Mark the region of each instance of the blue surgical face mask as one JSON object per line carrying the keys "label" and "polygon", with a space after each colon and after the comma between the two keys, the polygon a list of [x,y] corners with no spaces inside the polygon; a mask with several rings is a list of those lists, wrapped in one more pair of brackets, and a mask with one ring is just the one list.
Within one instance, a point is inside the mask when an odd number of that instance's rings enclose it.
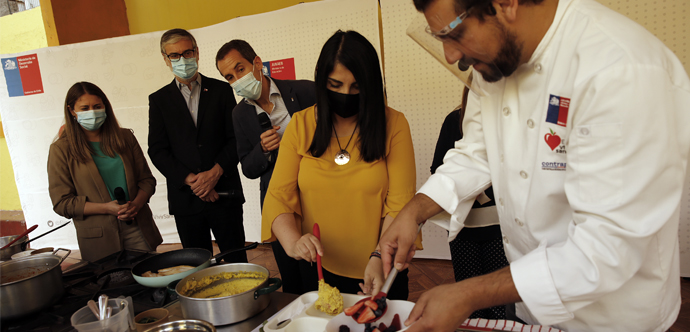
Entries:
{"label": "blue surgical face mask", "polygon": [[104,122],[106,118],[106,114],[105,109],[99,109],[95,110],[91,110],[76,112],[77,117],[77,121],[83,128],[87,130],[92,131],[96,130],[100,128]]}
{"label": "blue surgical face mask", "polygon": [[188,58],[181,57],[178,61],[174,62],[171,61],[172,67],[172,71],[174,75],[184,80],[190,79],[197,73],[198,65],[195,57],[187,59]]}
{"label": "blue surgical face mask", "polygon": [[239,96],[251,100],[256,100],[260,97],[262,89],[262,80],[258,80],[253,76],[254,66],[252,68],[252,72],[248,73],[244,76],[231,84],[231,86]]}

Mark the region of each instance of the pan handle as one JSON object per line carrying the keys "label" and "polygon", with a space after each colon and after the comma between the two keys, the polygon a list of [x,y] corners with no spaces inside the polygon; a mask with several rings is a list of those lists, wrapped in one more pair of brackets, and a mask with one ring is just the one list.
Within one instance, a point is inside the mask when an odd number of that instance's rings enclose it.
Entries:
{"label": "pan handle", "polygon": [[42,237],[57,230],[66,226],[71,223],[71,220],[66,223],[55,228],[36,237],[32,239],[30,239],[26,241],[21,244],[22,250],[26,250],[27,245],[32,241]]}
{"label": "pan handle", "polygon": [[258,244],[259,243],[255,242],[242,248],[239,248],[226,251],[218,254],[212,258],[216,261],[212,263],[216,263],[223,259],[226,255],[237,252],[242,251],[244,251],[256,248]]}
{"label": "pan handle", "polygon": [[269,286],[264,288],[259,289],[254,292],[254,299],[256,300],[261,295],[267,294],[275,291],[279,289],[282,285],[282,280],[278,278],[269,278],[268,281]]}
{"label": "pan handle", "polygon": [[[55,255],[61,257],[60,265],[61,264],[62,264],[67,257],[71,254],[71,250],[69,249],[59,248],[53,251],[53,255]],[[57,251],[58,253],[60,251],[66,251],[67,253],[66,255],[62,256],[57,255]]]}

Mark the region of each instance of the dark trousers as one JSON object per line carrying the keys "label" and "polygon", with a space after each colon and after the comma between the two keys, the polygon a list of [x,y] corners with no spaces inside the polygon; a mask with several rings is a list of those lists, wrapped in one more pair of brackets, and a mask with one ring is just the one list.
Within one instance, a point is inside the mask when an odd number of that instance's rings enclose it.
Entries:
{"label": "dark trousers", "polygon": [[306,293],[303,287],[302,278],[298,261],[287,255],[287,254],[278,240],[271,242],[271,244],[274,255],[281,277],[283,284],[283,292],[298,294],[302,294]]}
{"label": "dark trousers", "polygon": [[[211,233],[212,230],[221,253],[233,249],[245,247],[245,235],[243,223],[243,213],[242,204],[237,202],[232,201],[225,204],[208,204],[202,212],[193,215],[175,216],[176,225],[182,244],[184,248],[201,248],[206,249],[213,253]],[[247,263],[246,251],[242,251],[225,256],[223,260],[229,263]]]}
{"label": "dark trousers", "polygon": [[[349,278],[331,273],[323,268],[324,281],[331,286],[335,287],[342,293],[357,294],[361,289],[358,283],[363,283],[362,279]],[[408,283],[408,269],[403,270],[398,273],[388,293],[387,299],[398,300],[407,300],[409,294]],[[299,264],[302,275],[303,287],[305,292],[318,290],[318,275],[316,263],[312,264],[308,262],[301,260]]]}

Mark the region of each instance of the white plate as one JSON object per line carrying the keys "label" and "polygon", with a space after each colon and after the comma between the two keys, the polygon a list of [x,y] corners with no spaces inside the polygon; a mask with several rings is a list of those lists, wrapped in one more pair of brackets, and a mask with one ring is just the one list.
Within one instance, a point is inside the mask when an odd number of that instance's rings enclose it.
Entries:
{"label": "white plate", "polygon": [[[398,331],[404,331],[408,328],[404,327],[404,322],[408,317],[415,303],[407,301],[397,300],[387,300],[388,309],[384,315],[374,323],[374,326],[378,326],[378,324],[383,323],[389,327],[396,313],[399,315],[400,321],[403,328]],[[330,320],[326,327],[326,332],[339,332],[340,325],[346,325],[350,328],[350,332],[363,332],[366,325],[357,323],[351,316],[346,316],[343,312]],[[345,308],[349,307],[346,303]]]}
{"label": "white plate", "polygon": [[[300,332],[323,332],[327,323],[336,316],[329,315],[316,309],[313,304],[318,297],[318,291],[312,291],[302,295],[289,304],[263,326],[265,332],[286,332],[295,331],[299,328]],[[351,294],[342,293],[345,308],[349,307],[366,296]],[[279,323],[291,318],[290,323],[282,325],[278,327]]]}

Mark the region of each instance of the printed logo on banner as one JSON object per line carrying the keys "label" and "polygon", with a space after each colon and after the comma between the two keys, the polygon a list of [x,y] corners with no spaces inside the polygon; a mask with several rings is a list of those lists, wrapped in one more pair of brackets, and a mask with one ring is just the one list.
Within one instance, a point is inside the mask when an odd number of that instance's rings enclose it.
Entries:
{"label": "printed logo on banner", "polygon": [[272,61],[263,62],[263,73],[268,76],[272,78],[284,80],[295,80],[296,76],[294,62],[294,58],[285,59]]}
{"label": "printed logo on banner", "polygon": [[550,95],[548,109],[547,113],[546,122],[553,123],[562,126],[566,126],[567,124],[568,111],[569,111],[570,98],[560,97],[561,96]]}
{"label": "printed logo on banner", "polygon": [[27,55],[11,58],[4,58],[0,59],[3,67],[9,96],[12,97],[29,95],[43,93],[43,89],[42,82],[38,60],[36,54]]}

